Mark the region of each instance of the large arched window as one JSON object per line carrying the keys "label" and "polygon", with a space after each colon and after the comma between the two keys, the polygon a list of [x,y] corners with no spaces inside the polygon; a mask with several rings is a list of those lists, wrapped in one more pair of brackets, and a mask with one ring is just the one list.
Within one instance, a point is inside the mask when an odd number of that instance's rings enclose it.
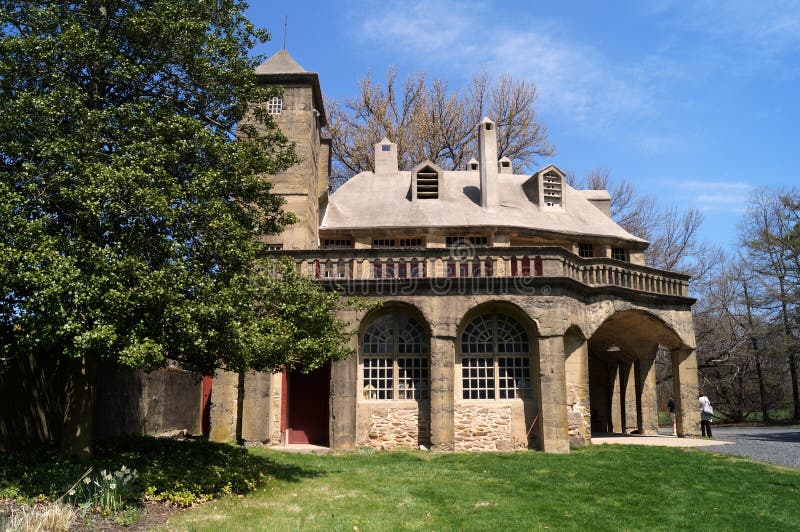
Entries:
{"label": "large arched window", "polygon": [[362,335],[362,395],[364,399],[391,400],[418,400],[429,399],[429,355],[430,351],[428,335],[420,323],[405,312],[396,311],[382,315],[371,322]]}
{"label": "large arched window", "polygon": [[485,314],[478,317],[468,324],[461,335],[462,393],[463,399],[500,399],[529,398],[531,390],[530,347],[528,334],[516,320],[503,314]]}

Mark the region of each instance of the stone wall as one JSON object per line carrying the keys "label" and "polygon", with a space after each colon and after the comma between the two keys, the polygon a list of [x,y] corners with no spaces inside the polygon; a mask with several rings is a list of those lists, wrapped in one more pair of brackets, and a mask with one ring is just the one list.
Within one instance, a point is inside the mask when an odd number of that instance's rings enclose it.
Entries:
{"label": "stone wall", "polygon": [[504,451],[528,448],[527,442],[514,436],[512,428],[512,409],[511,405],[497,406],[457,405],[454,412],[455,424],[455,451]]}
{"label": "stone wall", "polygon": [[416,449],[419,445],[430,446],[430,408],[425,406],[405,408],[401,407],[371,408],[368,420],[368,427],[366,433],[361,435],[358,444],[385,450],[400,448],[411,448]]}

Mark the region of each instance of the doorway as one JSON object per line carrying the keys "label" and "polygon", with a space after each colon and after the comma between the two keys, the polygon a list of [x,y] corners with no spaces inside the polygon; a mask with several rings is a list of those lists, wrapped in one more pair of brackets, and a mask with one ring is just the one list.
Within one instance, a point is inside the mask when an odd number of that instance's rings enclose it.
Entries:
{"label": "doorway", "polygon": [[285,425],[286,443],[291,444],[309,444],[329,446],[329,407],[330,385],[330,363],[326,363],[323,367],[306,374],[296,371],[285,373],[284,390],[284,403],[286,407]]}

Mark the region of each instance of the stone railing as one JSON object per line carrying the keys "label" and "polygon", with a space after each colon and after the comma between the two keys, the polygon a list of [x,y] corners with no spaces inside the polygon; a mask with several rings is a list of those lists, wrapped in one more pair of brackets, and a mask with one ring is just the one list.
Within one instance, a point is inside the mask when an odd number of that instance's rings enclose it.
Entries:
{"label": "stone railing", "polygon": [[287,256],[294,260],[299,273],[317,280],[343,280],[380,281],[396,279],[487,278],[568,278],[590,287],[613,286],[655,294],[688,297],[688,275],[681,274],[606,258],[581,258],[560,247],[477,247],[467,246],[454,248],[396,249],[346,249],[288,250],[272,252],[274,257]]}

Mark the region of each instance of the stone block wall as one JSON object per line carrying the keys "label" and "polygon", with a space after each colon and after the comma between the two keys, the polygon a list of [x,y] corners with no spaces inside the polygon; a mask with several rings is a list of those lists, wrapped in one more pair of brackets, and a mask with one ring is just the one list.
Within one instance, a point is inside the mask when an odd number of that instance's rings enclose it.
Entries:
{"label": "stone block wall", "polygon": [[358,445],[367,445],[378,449],[387,450],[398,448],[409,448],[416,449],[419,445],[430,446],[430,407],[426,406],[404,408],[402,407],[370,408],[366,432],[360,435]]}
{"label": "stone block wall", "polygon": [[456,406],[454,413],[455,431],[455,451],[504,451],[528,448],[527,441],[514,435],[512,428],[512,409],[511,405],[495,406],[461,405]]}

